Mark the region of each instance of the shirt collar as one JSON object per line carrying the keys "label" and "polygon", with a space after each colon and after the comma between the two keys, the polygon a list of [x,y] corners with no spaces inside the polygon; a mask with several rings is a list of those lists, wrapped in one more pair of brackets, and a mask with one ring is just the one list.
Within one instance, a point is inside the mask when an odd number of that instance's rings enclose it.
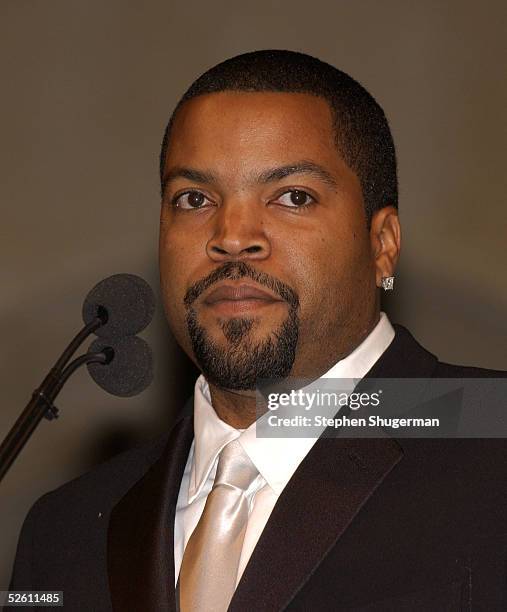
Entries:
{"label": "shirt collar", "polygon": [[200,375],[195,383],[194,394],[194,454],[190,477],[189,494],[189,504],[193,501],[200,491],[207,479],[214,465],[216,458],[227,443],[241,436],[241,431],[234,428],[219,418],[213,408],[208,384],[204,376]]}
{"label": "shirt collar", "polygon": [[[208,383],[202,374],[195,383],[194,402],[194,433],[195,437],[194,454],[191,471],[188,502],[191,503],[198,495],[213,469],[218,455],[227,443],[237,438],[265,481],[279,495],[301,462],[315,443],[318,438],[262,438],[256,436],[256,422],[243,431],[234,428],[220,419],[212,406]],[[335,364],[322,378],[334,378],[353,379],[356,384],[372,367],[393,340],[395,333],[385,313],[381,312],[379,321],[376,326],[363,342],[346,357]]]}

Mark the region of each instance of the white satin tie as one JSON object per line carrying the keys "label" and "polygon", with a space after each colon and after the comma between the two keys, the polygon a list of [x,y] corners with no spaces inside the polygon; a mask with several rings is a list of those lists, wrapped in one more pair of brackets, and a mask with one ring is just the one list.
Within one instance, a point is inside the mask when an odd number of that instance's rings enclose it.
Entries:
{"label": "white satin tie", "polygon": [[180,608],[182,612],[225,612],[232,598],[235,588],[240,557],[249,513],[246,492],[259,472],[245,452],[237,439],[226,445],[220,453],[215,480],[211,491],[208,495],[202,515],[185,548],[180,573]]}

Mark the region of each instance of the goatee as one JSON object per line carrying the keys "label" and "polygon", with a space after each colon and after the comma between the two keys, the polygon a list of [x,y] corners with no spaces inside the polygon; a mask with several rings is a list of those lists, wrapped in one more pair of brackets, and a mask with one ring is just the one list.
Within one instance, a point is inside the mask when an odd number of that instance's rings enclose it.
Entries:
{"label": "goatee", "polygon": [[[207,381],[225,389],[238,390],[255,390],[260,379],[279,379],[288,377],[294,362],[299,333],[299,319],[298,314],[299,300],[295,291],[285,284],[269,275],[257,271],[244,262],[227,262],[205,279],[197,283],[186,292],[185,303],[187,310],[186,322],[195,357]],[[264,340],[254,341],[250,335],[256,320],[254,317],[235,317],[221,322],[221,328],[228,345],[220,347],[211,339],[203,326],[199,324],[196,312],[192,305],[199,295],[214,283],[225,279],[238,280],[244,277],[249,277],[259,284],[267,286],[288,302],[289,310],[286,320]]]}

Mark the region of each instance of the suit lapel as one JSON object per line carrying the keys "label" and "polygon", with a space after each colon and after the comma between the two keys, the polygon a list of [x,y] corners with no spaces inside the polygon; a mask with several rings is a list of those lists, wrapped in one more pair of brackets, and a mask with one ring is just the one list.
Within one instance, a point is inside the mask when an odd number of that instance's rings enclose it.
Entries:
{"label": "suit lapel", "polygon": [[[389,473],[403,457],[403,450],[398,442],[388,437],[370,438],[335,438],[331,432],[329,437],[321,437],[300,465],[278,500],[245,570],[230,605],[230,612],[238,612],[251,609],[274,610],[284,609],[308,579],[330,549],[334,546],[358,513]],[[395,339],[365,378],[430,377],[438,360],[417,343],[406,329],[397,325]]]}
{"label": "suit lapel", "polygon": [[115,611],[131,610],[135,611],[156,610],[161,611],[175,611],[174,566],[174,528],[175,509],[181,480],[193,437],[193,421],[191,416],[186,416],[179,421],[173,429],[163,454],[117,504],[111,514],[108,536],[108,570],[112,604]]}
{"label": "suit lapel", "polygon": [[386,476],[401,458],[402,452],[397,443],[388,439],[338,439],[321,438],[301,464],[279,499],[262,534],[242,577],[231,603],[230,611],[259,610],[281,610],[286,606],[336,541],[342,535],[358,512]]}

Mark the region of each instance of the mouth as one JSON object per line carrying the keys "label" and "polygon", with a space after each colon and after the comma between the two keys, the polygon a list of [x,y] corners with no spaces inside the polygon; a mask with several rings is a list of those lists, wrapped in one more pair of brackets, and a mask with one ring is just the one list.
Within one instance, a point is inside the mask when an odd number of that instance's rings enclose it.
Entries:
{"label": "mouth", "polygon": [[254,311],[278,304],[285,304],[284,300],[267,290],[256,285],[246,283],[234,284],[230,283],[231,282],[218,285],[206,295],[203,300],[203,304],[207,307],[222,314],[239,314]]}

